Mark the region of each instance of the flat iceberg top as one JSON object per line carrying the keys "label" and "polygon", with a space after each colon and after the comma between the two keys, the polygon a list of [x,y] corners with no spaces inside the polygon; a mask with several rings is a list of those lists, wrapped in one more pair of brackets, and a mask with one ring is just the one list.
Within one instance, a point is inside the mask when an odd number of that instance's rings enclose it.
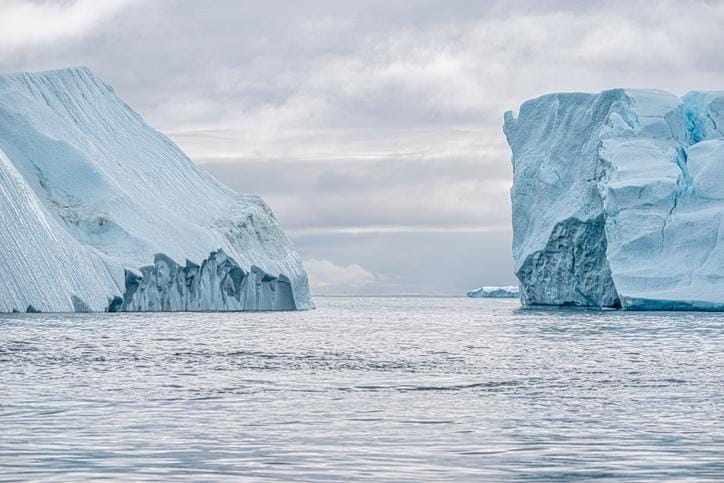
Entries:
{"label": "flat iceberg top", "polygon": [[86,67],[35,73],[20,73],[0,76],[0,198],[3,202],[0,215],[4,224],[0,234],[0,257],[5,271],[0,286],[0,311],[24,310],[28,304],[42,311],[74,310],[73,297],[90,311],[108,308],[108,299],[125,294],[125,270],[136,271],[154,263],[156,254],[162,254],[179,263],[189,260],[199,265],[219,249],[247,274],[254,266],[273,277],[283,276],[290,281],[296,308],[311,308],[306,274],[299,258],[268,207],[259,197],[240,195],[197,168],[171,140],[151,127]]}
{"label": "flat iceberg top", "polygon": [[473,298],[516,298],[520,296],[519,287],[515,286],[484,286],[477,289],[473,290],[467,292],[467,296]]}
{"label": "flat iceberg top", "polygon": [[523,103],[517,116],[506,112],[504,129],[513,154],[513,252],[523,303],[590,305],[645,309],[687,308],[712,309],[724,307],[724,251],[719,228],[724,211],[724,92],[691,92],[681,97],[659,90],[617,89],[595,94],[568,93],[547,95]]}

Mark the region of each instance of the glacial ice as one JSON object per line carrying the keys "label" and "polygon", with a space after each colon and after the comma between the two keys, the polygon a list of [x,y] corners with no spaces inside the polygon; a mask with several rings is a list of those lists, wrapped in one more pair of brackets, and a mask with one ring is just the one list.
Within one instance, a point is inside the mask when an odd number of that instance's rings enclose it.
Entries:
{"label": "glacial ice", "polygon": [[0,76],[0,274],[0,311],[38,311],[47,312],[125,310],[280,310],[312,308],[312,303],[303,264],[266,204],[259,197],[238,194],[196,167],[170,139],[149,126],[104,83],[83,67],[29,74],[23,73]]}
{"label": "glacial ice", "polygon": [[506,113],[504,130],[512,151],[513,183],[511,194],[513,213],[513,256],[523,304],[573,305],[648,310],[724,310],[724,230],[720,230],[724,213],[724,92],[692,92],[681,98],[663,91],[614,89],[597,94],[571,93],[550,94],[523,103],[518,114]]}
{"label": "glacial ice", "polygon": [[156,255],[154,265],[141,268],[141,275],[127,270],[124,299],[116,303],[111,310],[138,311],[165,311],[176,310],[195,311],[218,310],[238,311],[251,310],[294,310],[293,296],[289,279],[283,275],[276,277],[268,274],[255,265],[247,272],[220,250],[212,253],[200,266],[188,260],[183,267],[165,255]]}
{"label": "glacial ice", "polygon": [[503,286],[499,287],[495,286],[484,286],[477,289],[473,290],[467,292],[467,296],[473,298],[517,298],[520,296],[519,287],[515,286]]}

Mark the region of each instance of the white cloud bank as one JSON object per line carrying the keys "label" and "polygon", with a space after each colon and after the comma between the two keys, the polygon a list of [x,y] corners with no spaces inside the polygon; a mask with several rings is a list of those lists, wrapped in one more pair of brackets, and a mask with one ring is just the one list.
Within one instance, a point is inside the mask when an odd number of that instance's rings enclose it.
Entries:
{"label": "white cloud bank", "polygon": [[378,277],[361,266],[356,264],[346,265],[339,265],[327,260],[315,259],[305,259],[304,265],[308,273],[312,290],[324,290],[325,288],[334,287],[336,292],[347,290],[355,290],[378,282]]}
{"label": "white cloud bank", "polygon": [[8,54],[26,47],[31,47],[60,40],[81,38],[93,31],[95,27],[118,11],[124,6],[130,3],[130,0],[79,0],[68,2],[60,2],[56,1],[40,2],[25,0],[0,0],[1,13],[0,18],[0,54]]}

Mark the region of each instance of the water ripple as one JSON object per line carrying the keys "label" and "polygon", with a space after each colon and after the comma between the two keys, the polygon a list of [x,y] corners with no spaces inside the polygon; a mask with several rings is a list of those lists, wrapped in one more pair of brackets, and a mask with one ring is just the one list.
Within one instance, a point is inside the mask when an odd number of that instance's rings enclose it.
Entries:
{"label": "water ripple", "polygon": [[318,310],[302,313],[222,314],[14,314],[0,317],[0,480],[223,480],[320,481],[359,480],[429,481],[512,480],[575,481],[588,479],[717,481],[724,471],[724,314],[625,313],[576,310],[520,310],[514,301],[443,298],[320,298]]}

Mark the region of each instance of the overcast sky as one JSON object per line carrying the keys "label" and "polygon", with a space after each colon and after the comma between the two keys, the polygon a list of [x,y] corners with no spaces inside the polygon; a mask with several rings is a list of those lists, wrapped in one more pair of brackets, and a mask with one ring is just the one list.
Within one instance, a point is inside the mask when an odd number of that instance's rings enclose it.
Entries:
{"label": "overcast sky", "polygon": [[510,246],[510,154],[501,129],[503,114],[529,98],[553,91],[596,91],[617,87],[654,87],[682,94],[691,89],[724,90],[724,1],[599,1],[494,1],[416,0],[242,1],[120,0],[36,1],[0,0],[0,72],[35,71],[84,64],[115,88],[116,92],[154,127],[168,134],[196,163],[239,191],[263,195],[305,259],[315,293],[425,293],[458,294],[482,284],[514,284]]}

